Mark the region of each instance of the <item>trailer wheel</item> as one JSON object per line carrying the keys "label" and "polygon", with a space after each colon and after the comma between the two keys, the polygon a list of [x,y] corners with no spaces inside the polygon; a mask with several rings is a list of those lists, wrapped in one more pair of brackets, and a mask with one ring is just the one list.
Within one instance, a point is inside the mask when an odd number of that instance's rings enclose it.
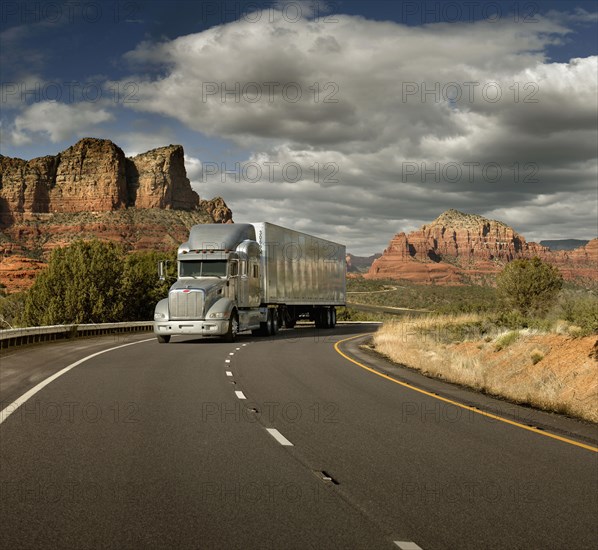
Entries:
{"label": "trailer wheel", "polygon": [[324,311],[325,311],[324,322],[324,328],[332,328],[332,308],[331,308],[326,307]]}
{"label": "trailer wheel", "polygon": [[269,313],[269,319],[270,327],[269,334],[274,336],[275,335],[279,332],[279,325],[278,312],[275,310],[270,310]]}
{"label": "trailer wheel", "polygon": [[169,335],[157,335],[157,339],[159,343],[163,344],[164,343],[169,343],[171,336]]}
{"label": "trailer wheel", "polygon": [[333,307],[331,309],[331,328],[335,328],[337,320],[336,309],[337,308]]}
{"label": "trailer wheel", "polygon": [[326,310],[325,308],[317,307],[314,313],[315,321],[315,327],[318,329],[326,328]]}

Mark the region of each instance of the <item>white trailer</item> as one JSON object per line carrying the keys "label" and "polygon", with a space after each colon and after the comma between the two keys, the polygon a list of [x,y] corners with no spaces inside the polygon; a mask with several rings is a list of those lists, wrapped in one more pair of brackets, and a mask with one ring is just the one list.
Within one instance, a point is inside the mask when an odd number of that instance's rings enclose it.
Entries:
{"label": "white trailer", "polygon": [[[160,343],[167,343],[172,335],[221,336],[233,341],[239,331],[249,330],[262,335],[275,335],[282,324],[291,329],[300,318],[312,319],[318,328],[333,328],[336,323],[336,306],[346,305],[346,257],[345,246],[310,235],[265,222],[242,224],[209,224],[192,226],[188,240],[179,247],[177,256],[178,278],[169,290],[169,296],[156,305],[154,317],[154,331]],[[160,264],[160,276],[164,278],[164,266]]]}

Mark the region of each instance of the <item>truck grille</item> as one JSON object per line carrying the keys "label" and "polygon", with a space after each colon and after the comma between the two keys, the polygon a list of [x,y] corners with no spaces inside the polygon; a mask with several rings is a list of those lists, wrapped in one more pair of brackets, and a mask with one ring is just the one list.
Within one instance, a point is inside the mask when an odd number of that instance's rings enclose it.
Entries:
{"label": "truck grille", "polygon": [[169,306],[170,318],[175,320],[184,319],[199,319],[203,317],[203,290],[178,289],[169,292]]}

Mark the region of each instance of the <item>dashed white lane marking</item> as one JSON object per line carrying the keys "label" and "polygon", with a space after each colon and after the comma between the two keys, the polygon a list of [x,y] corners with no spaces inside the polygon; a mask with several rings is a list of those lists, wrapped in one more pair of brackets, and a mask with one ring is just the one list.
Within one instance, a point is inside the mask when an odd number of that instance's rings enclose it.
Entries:
{"label": "dashed white lane marking", "polygon": [[238,350],[237,351],[241,349],[242,348],[238,347],[234,349]]}
{"label": "dashed white lane marking", "polygon": [[395,544],[402,550],[423,550],[420,546],[413,542],[409,541],[394,541]]}
{"label": "dashed white lane marking", "polygon": [[247,345],[245,342],[244,344],[242,344],[243,347]]}
{"label": "dashed white lane marking", "polygon": [[242,399],[246,399],[246,397],[242,391],[235,391],[237,398]]}
{"label": "dashed white lane marking", "polygon": [[229,355],[232,356],[234,355],[234,352],[230,352]]}
{"label": "dashed white lane marking", "polygon": [[125,344],[103,350],[87,356],[71,364],[39,383],[1,411],[0,412],[0,424],[4,422],[7,418],[32,397],[46,386],[73,368],[88,360],[105,353],[118,349],[133,345],[150,341],[154,341],[154,338],[150,338],[139,341]]}
{"label": "dashed white lane marking", "polygon": [[225,362],[225,363],[229,363],[232,361],[230,359],[226,359]]}
{"label": "dashed white lane marking", "polygon": [[226,371],[226,376],[228,377],[232,377],[233,375],[234,374],[230,371]]}
{"label": "dashed white lane marking", "polygon": [[286,446],[295,446],[287,439],[276,429],[271,428],[267,428],[268,433],[278,441],[281,445]]}

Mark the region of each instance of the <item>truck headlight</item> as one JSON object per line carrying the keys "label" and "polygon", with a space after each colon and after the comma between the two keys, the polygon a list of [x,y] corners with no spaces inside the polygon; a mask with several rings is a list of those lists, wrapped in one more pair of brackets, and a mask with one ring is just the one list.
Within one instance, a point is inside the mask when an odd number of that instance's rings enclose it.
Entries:
{"label": "truck headlight", "polygon": [[228,314],[225,312],[213,312],[208,315],[208,318],[215,319],[221,319],[228,318]]}
{"label": "truck headlight", "polygon": [[166,316],[164,314],[160,313],[155,313],[154,316],[154,320],[161,320],[166,318]]}

